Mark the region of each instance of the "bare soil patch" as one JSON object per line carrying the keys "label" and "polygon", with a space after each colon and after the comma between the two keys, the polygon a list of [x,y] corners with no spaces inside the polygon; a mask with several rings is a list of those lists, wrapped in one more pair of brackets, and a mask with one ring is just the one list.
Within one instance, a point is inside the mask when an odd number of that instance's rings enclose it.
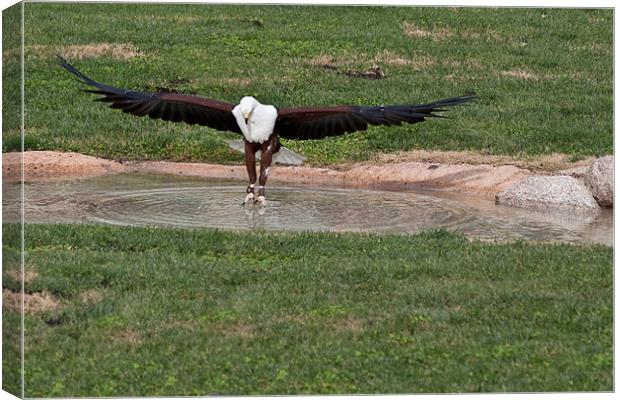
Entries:
{"label": "bare soil patch", "polygon": [[423,38],[430,38],[435,41],[444,40],[453,36],[453,32],[445,28],[435,28],[432,30],[425,30],[417,26],[413,23],[404,21],[402,25],[402,29],[406,36],[410,37]]}
{"label": "bare soil patch", "polygon": [[[94,43],[78,45],[61,46],[41,45],[29,45],[25,46],[25,57],[54,57],[57,53],[70,60],[79,60],[91,58],[107,57],[120,60],[124,60],[144,55],[137,47],[130,43],[111,43],[104,42],[100,43]],[[3,61],[5,62],[11,58],[19,56],[20,49],[18,48],[3,52]]]}
{"label": "bare soil patch", "polygon": [[421,56],[415,58],[410,61],[410,64],[415,71],[421,71],[426,69],[432,66],[437,64],[437,61],[435,59],[425,56]]}
{"label": "bare soil patch", "polygon": [[498,42],[503,41],[503,38],[499,32],[491,30],[477,31],[469,31],[455,32],[447,28],[434,26],[432,29],[424,29],[411,22],[405,21],[401,25],[404,34],[409,37],[416,38],[429,38],[435,41],[440,41],[455,37],[459,37],[464,39],[477,40],[487,40]]}
{"label": "bare soil patch", "polygon": [[[60,303],[54,296],[47,292],[43,291],[44,292],[30,293],[24,293],[24,312],[31,314],[37,314],[55,310],[60,307]],[[22,293],[18,292],[13,292],[7,289],[3,289],[3,304],[6,310],[7,309],[14,312],[21,312]]]}
{"label": "bare soil patch", "polygon": [[499,75],[506,77],[512,77],[524,80],[529,80],[536,81],[540,78],[537,75],[531,72],[526,71],[522,70],[510,70],[508,71],[501,71],[500,70]]}
{"label": "bare soil patch", "polygon": [[107,57],[124,60],[143,55],[134,45],[127,43],[93,43],[93,44],[66,46],[63,51],[65,57],[73,59],[80,59],[102,57]]}
{"label": "bare soil patch", "polygon": [[514,78],[526,81],[530,81],[535,82],[541,80],[555,80],[559,79],[566,78],[573,80],[581,80],[584,78],[582,73],[575,71],[571,71],[558,74],[536,74],[532,72],[523,70],[509,70],[503,71],[495,72],[496,76]]}
{"label": "bare soil patch", "polygon": [[326,55],[320,55],[307,60],[305,61],[310,64],[317,67],[335,71],[347,69],[353,66],[365,65],[369,68],[376,68],[378,64],[403,65],[409,65],[411,61],[409,59],[386,50],[382,51],[384,52],[375,55],[371,55],[364,53],[356,53],[356,54],[332,56]]}
{"label": "bare soil patch", "polygon": [[[33,282],[39,275],[36,271],[30,270],[27,267],[23,275],[23,281],[27,284]],[[22,275],[19,270],[9,270],[11,271],[7,271],[7,276],[8,275],[13,279],[16,281],[21,282],[22,280]]]}

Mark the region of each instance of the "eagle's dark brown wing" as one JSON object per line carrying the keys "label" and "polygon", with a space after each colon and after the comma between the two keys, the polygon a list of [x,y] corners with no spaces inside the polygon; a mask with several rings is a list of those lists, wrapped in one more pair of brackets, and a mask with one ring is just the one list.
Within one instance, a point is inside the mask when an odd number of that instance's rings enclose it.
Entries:
{"label": "eagle's dark brown wing", "polygon": [[60,65],[77,77],[79,81],[96,88],[84,91],[104,96],[95,100],[110,103],[111,108],[120,109],[124,112],[139,116],[148,116],[155,119],[177,122],[183,121],[189,124],[195,124],[207,126],[218,130],[242,133],[232,113],[234,105],[220,101],[175,93],[150,93],[118,88],[96,82],[83,74],[61,57],[57,55]]}
{"label": "eagle's dark brown wing", "polygon": [[440,100],[428,104],[414,105],[366,106],[309,107],[279,109],[275,129],[281,137],[288,139],[298,139],[303,140],[324,138],[328,136],[336,136],[355,131],[366,130],[369,125],[400,125],[404,122],[412,124],[422,122],[427,118],[443,116],[434,114],[435,112],[448,111],[444,108],[477,99],[474,94]]}

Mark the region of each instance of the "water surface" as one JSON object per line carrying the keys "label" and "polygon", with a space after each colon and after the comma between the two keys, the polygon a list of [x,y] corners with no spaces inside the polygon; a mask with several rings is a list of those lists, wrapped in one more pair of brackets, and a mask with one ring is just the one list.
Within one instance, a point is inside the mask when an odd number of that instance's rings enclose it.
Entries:
{"label": "water surface", "polygon": [[[530,211],[496,205],[491,201],[407,191],[388,191],[287,186],[275,183],[267,187],[268,205],[264,208],[241,206],[245,191],[245,182],[212,181],[168,175],[138,174],[117,174],[97,178],[51,182],[27,182],[25,188],[25,219],[29,223],[75,222],[135,226],[159,226],[193,228],[204,227],[238,230],[337,231],[414,233],[433,228],[444,228],[460,232],[474,238],[505,241],[519,239],[575,243],[586,242],[613,245],[612,213],[607,211],[595,218],[589,218]],[[5,184],[3,202],[5,221],[10,222],[17,213],[19,194],[18,184]]]}

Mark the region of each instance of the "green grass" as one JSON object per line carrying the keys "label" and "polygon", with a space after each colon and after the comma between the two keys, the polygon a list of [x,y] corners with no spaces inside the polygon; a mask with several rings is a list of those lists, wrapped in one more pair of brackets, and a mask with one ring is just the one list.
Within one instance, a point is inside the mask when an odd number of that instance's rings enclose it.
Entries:
{"label": "green grass", "polygon": [[[277,234],[74,225],[28,225],[26,232],[26,266],[39,276],[25,286],[29,293],[48,291],[60,301],[61,309],[26,316],[26,397],[238,394],[559,391],[612,391],[612,247],[516,243],[492,244],[469,240],[442,230],[413,236],[385,235],[288,233]],[[4,226],[4,257],[15,257],[17,249],[5,243],[18,243],[16,226]],[[18,290],[18,284],[4,269],[3,282],[9,290]],[[4,312],[5,322],[18,318],[17,314]]]}
{"label": "green grass", "polygon": [[[288,146],[307,155],[310,163],[333,163],[371,158],[378,153],[412,149],[471,150],[520,156],[561,152],[577,157],[612,153],[612,10],[509,8],[347,7],[116,4],[67,4],[27,3],[26,8],[26,106],[26,149],[70,150],[110,158],[191,160],[238,163],[242,157],[228,150],[222,138],[227,137],[212,130],[132,117],[90,101],[90,96],[76,92],[80,86],[56,65],[53,54],[66,46],[106,42],[133,44],[144,56],[121,60],[104,57],[70,61],[94,78],[113,85],[141,89],[167,85],[179,79],[178,89],[232,102],[248,94],[278,106],[407,103],[425,102],[474,91],[482,98],[475,104],[450,111],[452,119],[392,128],[372,128],[367,132],[316,142],[288,142]],[[313,65],[311,60],[320,56],[334,57],[343,69],[368,69],[376,63],[387,73],[383,80],[353,78]],[[18,149],[17,115],[4,109],[5,125],[3,152]],[[403,30],[407,27],[436,35],[409,38]],[[20,66],[8,57],[4,73],[15,74]],[[508,71],[525,71],[534,79],[502,75]],[[410,65],[399,65],[395,58],[407,60]]]}

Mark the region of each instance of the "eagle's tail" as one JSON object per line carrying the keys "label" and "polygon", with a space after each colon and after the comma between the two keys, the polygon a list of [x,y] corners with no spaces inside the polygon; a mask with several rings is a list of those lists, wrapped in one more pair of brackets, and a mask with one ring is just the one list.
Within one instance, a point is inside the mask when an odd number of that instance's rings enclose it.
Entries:
{"label": "eagle's tail", "polygon": [[[278,152],[274,154],[273,161],[275,163],[286,165],[301,165],[306,159],[306,157],[296,153],[289,149],[281,145]],[[245,153],[245,146],[243,140],[230,140],[226,142],[228,143],[229,147],[242,153]],[[257,159],[260,159],[261,151],[259,150],[256,155]]]}

